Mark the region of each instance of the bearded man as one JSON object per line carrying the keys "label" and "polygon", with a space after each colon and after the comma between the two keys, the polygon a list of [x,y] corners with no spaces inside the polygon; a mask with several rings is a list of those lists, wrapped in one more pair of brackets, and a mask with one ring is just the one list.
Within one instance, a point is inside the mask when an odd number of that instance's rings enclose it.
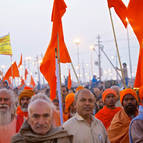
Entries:
{"label": "bearded man", "polygon": [[116,113],[108,129],[108,136],[111,143],[129,143],[129,126],[132,119],[137,115],[138,111],[138,98],[136,92],[132,89],[127,88],[129,89],[125,89],[120,92],[120,101],[123,107],[120,111]]}
{"label": "bearded man", "polygon": [[25,87],[24,90],[22,90],[19,96],[19,105],[21,105],[17,107],[17,111],[16,111],[18,116],[23,116],[21,117],[27,118],[28,116],[28,110],[27,112],[28,108],[28,105],[32,96],[35,94],[33,90],[31,90],[33,89],[29,87]]}
{"label": "bearded man", "polygon": [[5,89],[0,89],[0,143],[10,143],[11,139],[11,137],[15,134],[17,133],[20,128],[22,124],[23,120],[23,118],[17,118],[15,115],[15,96],[12,90],[4,88]]}

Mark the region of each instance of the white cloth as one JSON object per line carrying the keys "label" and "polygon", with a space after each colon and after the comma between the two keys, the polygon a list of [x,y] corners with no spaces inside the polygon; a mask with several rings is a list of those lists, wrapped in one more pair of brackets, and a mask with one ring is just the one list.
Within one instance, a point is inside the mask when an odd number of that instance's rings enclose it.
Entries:
{"label": "white cloth", "polygon": [[100,121],[94,117],[93,116],[93,120],[90,126],[77,112],[75,115],[75,116],[70,119],[63,124],[64,129],[67,130],[68,133],[73,135],[73,143],[110,143],[107,136],[106,130],[101,122],[102,121]]}

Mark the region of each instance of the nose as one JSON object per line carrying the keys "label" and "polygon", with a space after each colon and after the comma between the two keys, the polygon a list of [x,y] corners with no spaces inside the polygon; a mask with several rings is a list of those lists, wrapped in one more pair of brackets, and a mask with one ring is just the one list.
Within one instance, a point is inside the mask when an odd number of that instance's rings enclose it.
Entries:
{"label": "nose", "polygon": [[41,125],[45,123],[43,118],[41,117],[40,117],[39,121],[39,125],[40,123]]}
{"label": "nose", "polygon": [[0,99],[0,104],[5,104],[5,102],[3,98],[1,101]]}
{"label": "nose", "polygon": [[25,99],[24,98],[23,103],[27,103],[28,101],[29,100]]}
{"label": "nose", "polygon": [[89,105],[89,101],[87,99],[85,103],[87,105]]}

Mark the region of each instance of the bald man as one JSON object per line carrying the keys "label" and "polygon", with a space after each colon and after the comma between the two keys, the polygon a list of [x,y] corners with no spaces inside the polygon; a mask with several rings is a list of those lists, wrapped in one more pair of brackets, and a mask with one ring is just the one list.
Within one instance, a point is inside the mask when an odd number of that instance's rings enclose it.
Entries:
{"label": "bald man", "polygon": [[93,94],[87,89],[82,89],[78,91],[75,96],[76,112],[75,116],[74,116],[63,124],[63,126],[68,132],[68,133],[73,135],[73,143],[95,143],[100,142],[105,143],[109,143],[109,142],[106,131],[102,123],[97,119],[93,116],[93,111],[95,104],[95,98]]}

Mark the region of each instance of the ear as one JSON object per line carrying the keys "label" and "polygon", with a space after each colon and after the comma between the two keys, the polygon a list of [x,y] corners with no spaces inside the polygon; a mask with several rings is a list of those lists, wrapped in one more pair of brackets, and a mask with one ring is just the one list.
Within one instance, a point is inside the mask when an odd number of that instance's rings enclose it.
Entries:
{"label": "ear", "polygon": [[27,122],[30,126],[31,121],[29,117],[28,117]]}

